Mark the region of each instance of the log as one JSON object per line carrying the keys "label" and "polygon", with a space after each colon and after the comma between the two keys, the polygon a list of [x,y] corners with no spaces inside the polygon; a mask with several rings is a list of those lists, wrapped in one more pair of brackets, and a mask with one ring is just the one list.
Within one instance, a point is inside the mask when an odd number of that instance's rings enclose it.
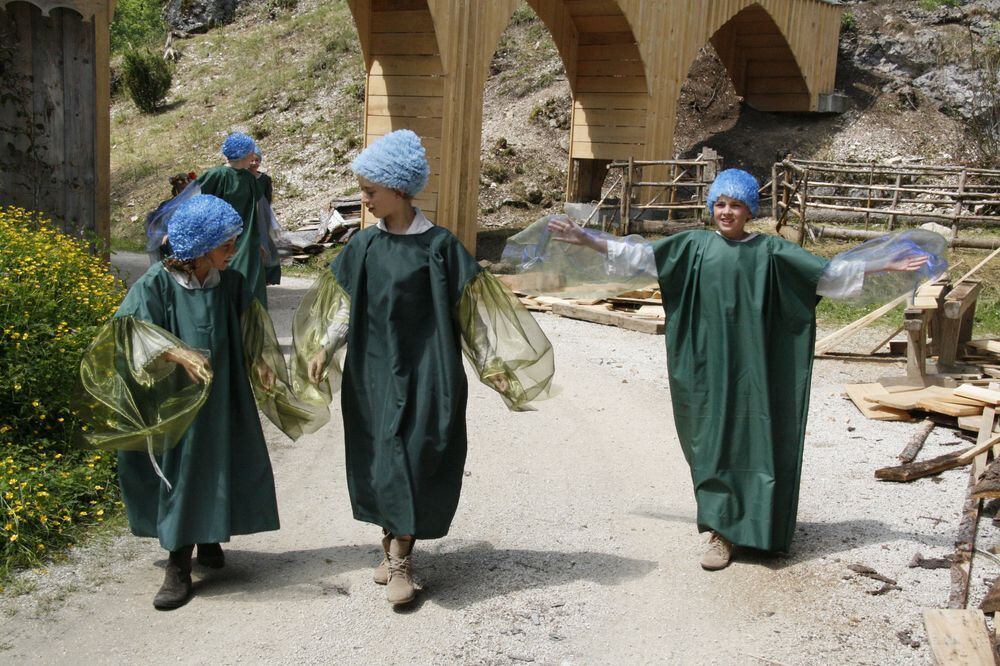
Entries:
{"label": "log", "polygon": [[990,589],[981,603],[979,608],[985,613],[995,613],[1000,611],[1000,575],[994,581]]}
{"label": "log", "polygon": [[932,432],[935,426],[934,422],[929,420],[924,420],[917,431],[911,438],[907,445],[901,453],[896,457],[904,464],[912,462],[916,457],[930,433]]}
{"label": "log", "polygon": [[979,517],[982,504],[980,500],[974,497],[972,491],[977,481],[976,466],[970,468],[968,490],[963,507],[962,516],[956,536],[955,543],[955,552],[952,560],[951,573],[951,587],[947,607],[954,609],[963,609],[967,606],[972,557],[975,545]]}
{"label": "log", "polygon": [[930,459],[891,467],[879,468],[875,473],[876,479],[885,481],[900,482],[907,482],[966,465],[970,463],[972,459],[962,460],[965,454],[973,451],[975,446],[959,452],[950,453]]}
{"label": "log", "polygon": [[[817,227],[817,237],[821,239],[825,237],[840,240],[867,240],[884,236],[886,232],[846,229],[830,226]],[[949,241],[949,245],[953,247],[983,249],[993,249],[1000,248],[1000,238],[985,239],[958,237]]]}
{"label": "log", "polygon": [[987,499],[1000,497],[1000,460],[994,460],[986,470],[984,474],[975,485],[972,490],[973,497],[977,499]]}

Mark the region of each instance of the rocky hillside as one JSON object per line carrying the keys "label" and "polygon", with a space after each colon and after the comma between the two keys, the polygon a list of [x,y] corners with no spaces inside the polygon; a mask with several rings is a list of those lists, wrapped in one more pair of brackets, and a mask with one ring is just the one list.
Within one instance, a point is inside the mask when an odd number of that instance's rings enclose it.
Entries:
{"label": "rocky hillside", "polygon": [[[257,137],[265,153],[264,169],[276,178],[276,211],[290,227],[317,215],[329,200],[357,192],[346,166],[360,146],[364,74],[351,15],[344,0],[263,0],[240,5],[231,24],[172,42],[180,57],[167,109],[153,116],[141,115],[125,98],[113,105],[113,213],[115,234],[123,246],[141,240],[141,216],[168,194],[167,176],[178,171],[201,170],[219,162],[218,144],[229,129],[244,129]],[[1000,0],[860,0],[845,3],[837,88],[852,99],[852,110],[837,116],[761,113],[742,105],[711,47],[704,48],[683,89],[674,153],[691,156],[707,145],[720,152],[728,165],[745,167],[765,177],[775,156],[789,152],[804,157],[853,160],[922,160],[926,162],[979,163],[997,158],[981,152],[973,121],[986,105],[1000,102],[995,85],[984,85],[982,56],[997,47],[1000,31]],[[525,4],[515,14],[495,54],[485,94],[481,204],[483,228],[521,225],[559,207],[564,186],[568,144],[569,90],[562,65],[546,30]]]}

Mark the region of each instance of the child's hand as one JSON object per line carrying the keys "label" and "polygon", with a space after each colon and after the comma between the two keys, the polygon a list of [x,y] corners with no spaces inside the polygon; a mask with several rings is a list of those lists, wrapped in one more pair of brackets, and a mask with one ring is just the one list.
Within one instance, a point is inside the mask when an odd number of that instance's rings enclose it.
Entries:
{"label": "child's hand", "polygon": [[552,239],[570,244],[588,247],[600,253],[607,254],[607,242],[590,235],[581,227],[568,217],[556,217],[549,221],[548,228],[553,234]]}
{"label": "child's hand", "polygon": [[894,272],[910,272],[917,271],[928,263],[930,258],[927,254],[913,254],[888,262],[884,270]]}
{"label": "child's hand", "polygon": [[321,348],[308,363],[307,369],[309,381],[316,385],[322,381],[327,365],[327,353],[325,348]]}
{"label": "child's hand", "polygon": [[206,383],[211,380],[211,368],[208,359],[204,356],[196,352],[175,348],[165,352],[162,356],[163,360],[174,363],[181,366],[193,383]]}
{"label": "child's hand", "polygon": [[264,362],[258,362],[256,368],[261,383],[265,391],[271,391],[275,385],[276,379],[276,375],[273,369]]}

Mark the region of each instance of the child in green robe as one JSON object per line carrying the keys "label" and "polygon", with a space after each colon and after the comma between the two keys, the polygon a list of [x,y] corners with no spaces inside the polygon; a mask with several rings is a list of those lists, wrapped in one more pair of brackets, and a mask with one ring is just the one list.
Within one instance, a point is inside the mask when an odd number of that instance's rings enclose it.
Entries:
{"label": "child in green robe", "polygon": [[251,137],[239,132],[232,132],[223,142],[221,151],[227,160],[227,165],[210,168],[196,178],[201,193],[218,196],[234,207],[243,221],[243,232],[237,240],[235,253],[228,267],[242,274],[247,281],[257,300],[266,308],[267,304],[265,271],[261,241],[261,217],[258,207],[262,198],[266,201],[263,185],[249,170],[256,157],[257,146]]}
{"label": "child in green robe", "polygon": [[794,532],[815,337],[815,308],[819,296],[846,297],[859,293],[868,274],[881,271],[918,271],[927,261],[927,255],[915,254],[878,262],[826,260],[776,236],[748,232],[744,227],[758,211],[758,183],[750,173],[733,169],[721,172],[709,190],[708,207],[718,231],[699,230],[679,233],[651,244],[599,239],[565,218],[548,223],[554,239],[588,247],[606,255],[609,272],[622,275],[646,274],[658,280],[667,316],[666,346],[673,411],[678,436],[692,476],[697,506],[698,530],[711,534],[700,566],[707,570],[719,570],[729,565],[735,545],[780,552],[787,552]]}
{"label": "child in green robe", "polygon": [[[275,387],[275,371],[271,366],[246,360],[262,358],[262,343],[249,324],[256,316],[273,340],[273,329],[243,275],[228,268],[244,225],[234,207],[212,195],[197,195],[177,209],[167,224],[173,256],[155,264],[132,286],[116,314],[118,324],[130,319],[154,325],[171,336],[124,335],[111,356],[126,359],[146,377],[158,374],[154,367],[176,362],[195,383],[211,382],[205,402],[177,444],[154,459],[152,451],[124,451],[119,454],[119,478],[131,530],[137,536],[157,538],[169,554],[164,581],[152,604],[158,609],[174,609],[186,603],[192,591],[192,554],[197,543],[197,562],[213,569],[224,566],[221,544],[234,535],[276,530],[279,525],[272,470],[251,385],[262,395]],[[172,338],[203,354],[169,344]],[[277,346],[274,340],[268,344],[274,360]],[[140,412],[152,413],[154,408],[140,405]],[[248,364],[258,376],[248,377]]]}
{"label": "child in green robe", "polygon": [[412,202],[427,182],[429,170],[421,140],[410,130],[398,130],[372,143],[351,163],[361,188],[363,205],[379,222],[354,235],[299,307],[294,318],[293,387],[298,394],[328,405],[341,373],[334,353],[346,343],[342,398],[348,486],[355,518],[382,527],[384,556],[372,578],[387,587],[387,599],[394,605],[411,602],[415,595],[410,559],[415,540],[445,537],[459,502],[467,444],[465,416],[468,388],[462,361],[463,350],[483,382],[497,390],[511,410],[528,410],[528,402],[546,397],[553,372],[553,352],[546,337],[515,296],[480,266],[450,231],[434,225]]}

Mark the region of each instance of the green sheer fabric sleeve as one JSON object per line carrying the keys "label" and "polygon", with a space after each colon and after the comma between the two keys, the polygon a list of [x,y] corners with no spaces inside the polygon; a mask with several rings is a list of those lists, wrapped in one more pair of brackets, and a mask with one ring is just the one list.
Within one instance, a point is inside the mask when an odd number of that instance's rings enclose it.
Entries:
{"label": "green sheer fabric sleeve", "polygon": [[80,378],[74,403],[75,412],[85,424],[79,432],[79,442],[92,449],[147,450],[156,455],[176,445],[190,425],[207,398],[211,384],[211,375],[202,383],[196,383],[175,363],[165,361],[161,356],[168,351],[179,357],[186,354],[206,356],[205,352],[192,349],[162,328],[132,317],[114,318],[101,329],[83,356],[80,369]]}
{"label": "green sheer fabric sleeve", "polygon": [[463,351],[483,383],[497,391],[512,411],[527,411],[532,409],[528,403],[549,397],[554,369],[554,355],[551,344],[532,316],[512,293],[490,273],[483,271],[469,281],[459,304],[459,323],[462,333]]}
{"label": "green sheer fabric sleeve", "polygon": [[292,389],[288,370],[270,318],[263,306],[257,299],[253,299],[242,317],[242,327],[246,370],[259,408],[269,420],[292,440],[296,440],[303,434],[315,432],[329,420],[328,409],[301,400]]}
{"label": "green sheer fabric sleeve", "polygon": [[[341,388],[342,368],[337,353],[346,341],[350,309],[350,298],[331,272],[325,272],[314,284],[303,298],[293,317],[292,387],[298,397],[306,402],[327,407],[332,401],[332,395]],[[326,366],[324,375],[319,384],[311,383],[308,373],[309,362],[322,352],[325,356]]]}

